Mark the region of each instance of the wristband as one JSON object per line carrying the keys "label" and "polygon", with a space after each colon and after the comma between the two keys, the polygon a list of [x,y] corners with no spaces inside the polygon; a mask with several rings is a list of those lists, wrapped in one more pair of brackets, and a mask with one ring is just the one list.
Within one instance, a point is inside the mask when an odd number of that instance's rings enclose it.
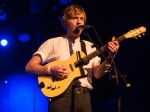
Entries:
{"label": "wristband", "polygon": [[47,69],[47,73],[50,74],[51,74],[51,66],[48,66]]}

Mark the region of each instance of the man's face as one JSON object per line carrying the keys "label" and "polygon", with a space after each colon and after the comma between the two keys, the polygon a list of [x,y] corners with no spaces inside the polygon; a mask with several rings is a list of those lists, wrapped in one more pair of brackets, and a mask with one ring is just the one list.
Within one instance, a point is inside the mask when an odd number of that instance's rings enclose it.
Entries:
{"label": "man's face", "polygon": [[76,31],[74,31],[78,29],[76,29],[77,25],[84,25],[85,23],[85,18],[84,20],[85,16],[83,13],[82,13],[78,15],[74,15],[72,18],[68,19],[66,26],[67,30],[67,33],[75,34],[76,35],[80,35],[82,31],[83,30],[78,31],[80,30]]}

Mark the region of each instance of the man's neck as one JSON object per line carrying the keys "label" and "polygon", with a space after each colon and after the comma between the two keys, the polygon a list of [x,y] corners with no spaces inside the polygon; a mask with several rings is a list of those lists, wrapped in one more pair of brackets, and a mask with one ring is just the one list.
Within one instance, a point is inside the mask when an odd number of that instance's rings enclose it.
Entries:
{"label": "man's neck", "polygon": [[75,40],[79,38],[79,36],[77,35],[70,35],[66,34],[68,38],[73,42],[71,43],[75,43]]}

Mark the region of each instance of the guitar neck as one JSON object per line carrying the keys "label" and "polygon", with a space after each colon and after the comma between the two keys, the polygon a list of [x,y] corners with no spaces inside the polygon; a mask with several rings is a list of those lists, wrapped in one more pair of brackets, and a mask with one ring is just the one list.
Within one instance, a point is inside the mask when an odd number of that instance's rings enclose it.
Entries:
{"label": "guitar neck", "polygon": [[[107,45],[103,45],[105,46],[100,47],[100,49],[95,49],[97,50],[89,54],[81,59],[82,61],[82,65],[84,63],[87,63],[92,59],[97,56],[101,54],[101,52],[107,51],[106,50]],[[120,42],[124,40],[125,38],[125,36],[123,35],[115,39],[116,41]],[[78,61],[74,64],[78,64],[81,63],[80,59],[79,61]]]}

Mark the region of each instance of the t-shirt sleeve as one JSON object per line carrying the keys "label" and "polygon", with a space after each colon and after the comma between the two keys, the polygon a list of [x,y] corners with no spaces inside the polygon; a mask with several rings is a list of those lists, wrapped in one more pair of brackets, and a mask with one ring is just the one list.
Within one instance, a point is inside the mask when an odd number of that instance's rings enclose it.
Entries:
{"label": "t-shirt sleeve", "polygon": [[93,58],[92,62],[92,66],[96,65],[98,62],[101,62],[101,58],[97,56],[98,57]]}
{"label": "t-shirt sleeve", "polygon": [[48,58],[51,52],[52,54],[53,50],[53,44],[50,38],[49,40],[45,41],[38,49],[33,55],[33,56],[36,55],[40,55],[42,60],[42,64],[46,63],[48,60]]}

